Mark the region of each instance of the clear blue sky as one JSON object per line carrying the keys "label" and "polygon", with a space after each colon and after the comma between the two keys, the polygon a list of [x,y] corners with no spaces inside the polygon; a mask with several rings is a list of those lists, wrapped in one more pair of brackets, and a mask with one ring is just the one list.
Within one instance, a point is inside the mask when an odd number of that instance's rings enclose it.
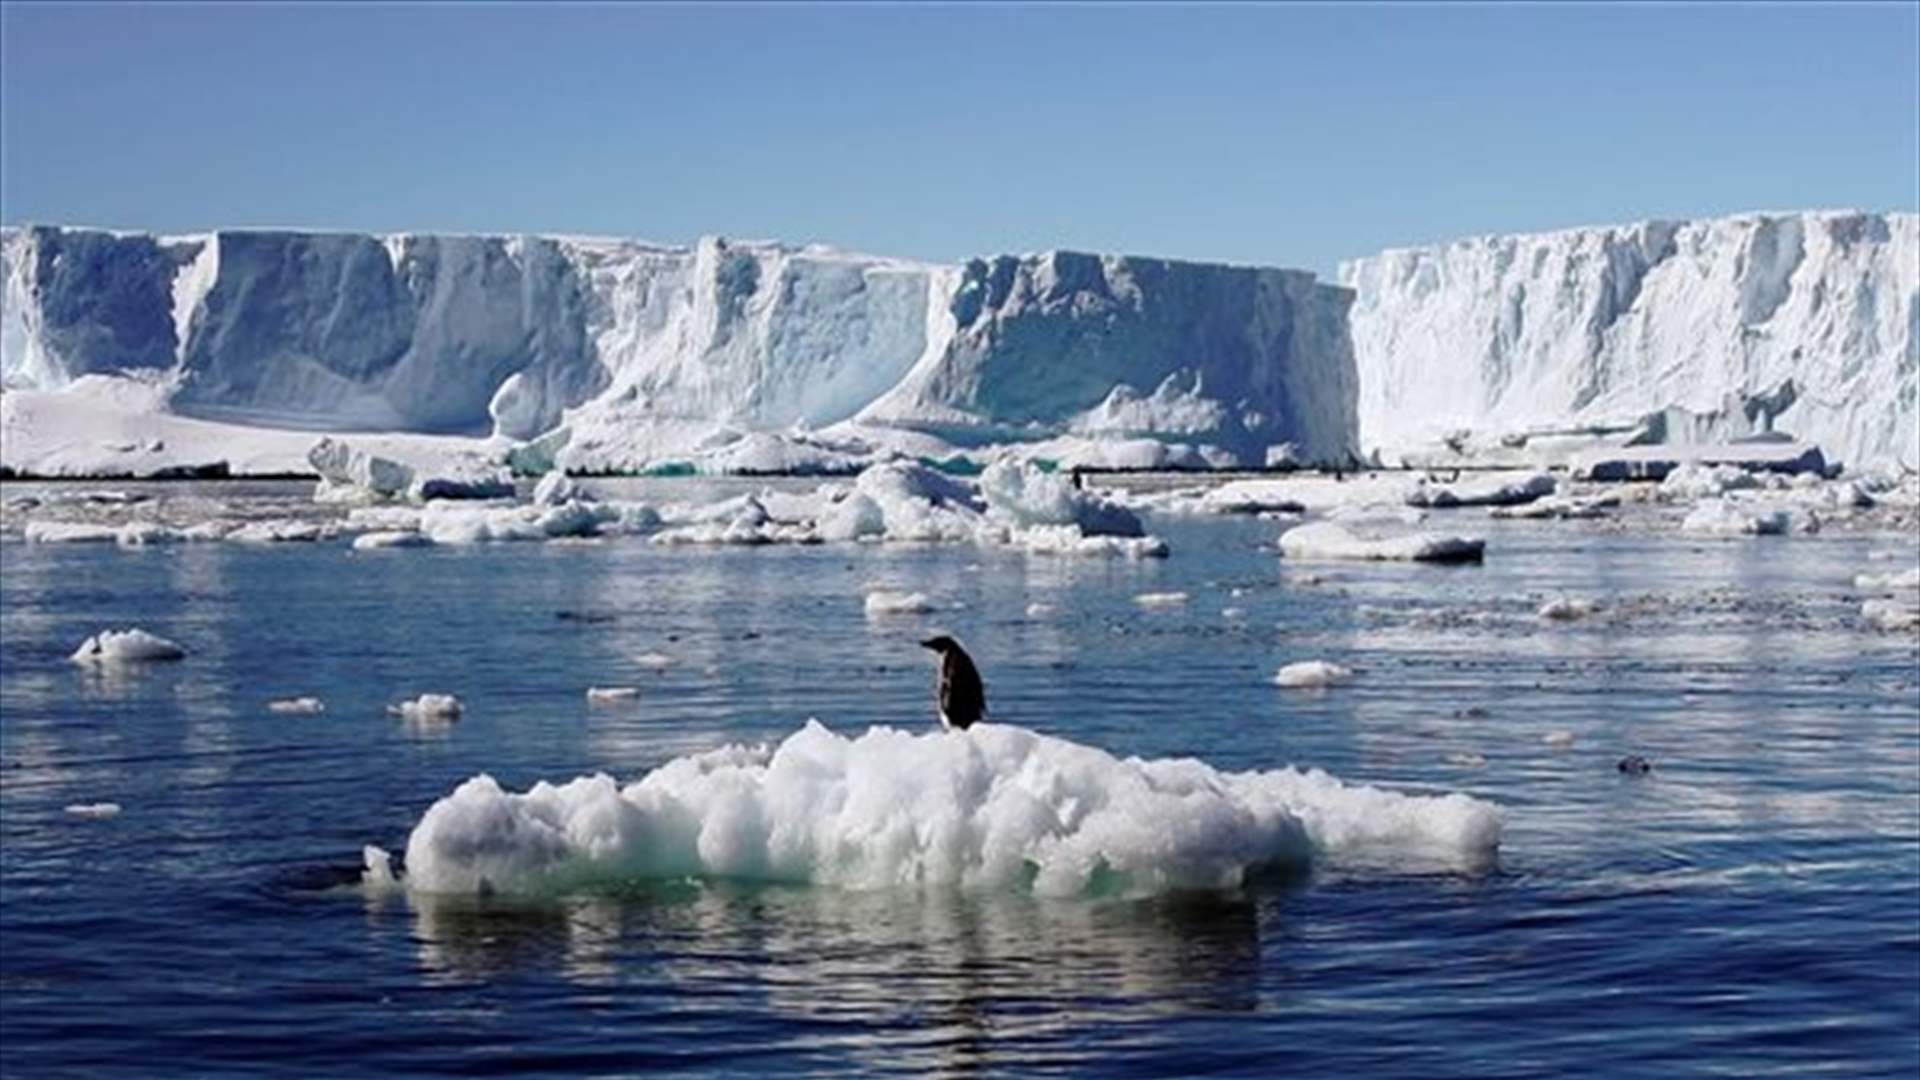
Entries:
{"label": "clear blue sky", "polygon": [[1773,208],[1914,209],[1920,192],[1920,4],[1856,6],[928,6],[40,5],[8,1],[0,11],[0,219],[180,231],[230,224],[358,229],[609,233],[680,242],[704,233],[785,239],[932,259],[1062,246],[1329,269],[1342,257],[1460,235]]}

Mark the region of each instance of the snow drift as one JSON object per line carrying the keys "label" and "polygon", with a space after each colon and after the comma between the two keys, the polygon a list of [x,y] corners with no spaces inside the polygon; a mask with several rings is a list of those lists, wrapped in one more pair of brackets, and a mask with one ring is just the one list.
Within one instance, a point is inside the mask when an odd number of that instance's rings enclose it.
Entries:
{"label": "snow drift", "polygon": [[1387,252],[1343,264],[1339,280],[1356,291],[1350,326],[1359,376],[1358,424],[1363,449],[1390,457],[1433,444],[1510,446],[1586,432],[1639,442],[1710,443],[1785,431],[1853,467],[1920,463],[1916,381],[1920,355],[1920,215],[1806,211],[1489,237]]}
{"label": "snow drift", "polygon": [[[603,774],[511,794],[486,774],[472,778],[428,809],[407,839],[404,885],[424,893],[545,895],[633,880],[690,877],[785,881],[865,889],[928,886],[1029,890],[1054,896],[1233,887],[1261,867],[1306,865],[1318,855],[1351,856],[1449,868],[1482,866],[1497,850],[1502,823],[1493,806],[1459,794],[1421,798],[1341,782],[1319,771],[1219,772],[1194,759],[1122,760],[1093,747],[1007,725],[981,724],[964,733],[914,734],[880,726],[850,739],[811,721],[776,747],[729,747],[673,760],[625,787]],[[392,884],[389,855],[374,847],[366,853],[370,884]]]}

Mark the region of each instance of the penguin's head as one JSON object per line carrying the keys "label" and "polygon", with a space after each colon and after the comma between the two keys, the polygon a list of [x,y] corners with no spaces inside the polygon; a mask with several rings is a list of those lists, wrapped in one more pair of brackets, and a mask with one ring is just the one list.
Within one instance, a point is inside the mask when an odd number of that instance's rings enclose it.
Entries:
{"label": "penguin's head", "polygon": [[958,644],[950,636],[940,635],[919,642],[923,647],[944,655],[959,648]]}

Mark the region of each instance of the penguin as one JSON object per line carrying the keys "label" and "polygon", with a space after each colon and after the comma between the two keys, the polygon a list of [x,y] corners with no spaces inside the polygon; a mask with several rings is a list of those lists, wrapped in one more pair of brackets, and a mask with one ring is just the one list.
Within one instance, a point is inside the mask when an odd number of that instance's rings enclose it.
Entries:
{"label": "penguin", "polygon": [[983,683],[975,665],[962,647],[950,637],[942,635],[922,641],[922,646],[938,654],[937,707],[943,727],[949,730],[964,730],[986,715],[987,707]]}

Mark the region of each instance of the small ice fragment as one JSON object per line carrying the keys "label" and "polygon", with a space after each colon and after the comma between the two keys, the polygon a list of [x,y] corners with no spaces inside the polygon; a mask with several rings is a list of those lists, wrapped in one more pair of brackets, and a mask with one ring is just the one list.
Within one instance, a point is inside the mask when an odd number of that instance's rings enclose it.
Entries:
{"label": "small ice fragment", "polygon": [[1317,688],[1341,684],[1351,680],[1354,674],[1352,669],[1328,661],[1314,660],[1288,664],[1279,669],[1273,680],[1276,686],[1291,688]]}
{"label": "small ice fragment", "polygon": [[185,658],[186,650],[177,643],[141,629],[135,628],[124,631],[102,631],[87,639],[71,657],[72,662],[91,665],[111,665],[137,663],[176,661]]}
{"label": "small ice fragment", "polygon": [[450,694],[424,693],[415,699],[388,706],[388,712],[414,721],[442,721],[458,719],[464,709],[458,698]]}
{"label": "small ice fragment", "polygon": [[1182,591],[1167,591],[1165,592],[1149,592],[1136,595],[1133,599],[1135,604],[1150,608],[1178,606],[1187,603],[1190,598],[1189,593]]}
{"label": "small ice fragment", "polygon": [[1882,631],[1897,632],[1920,628],[1920,603],[1895,599],[1871,599],[1861,605],[1861,617],[1870,625]]}
{"label": "small ice fragment", "polygon": [[870,616],[926,613],[934,610],[934,604],[925,594],[918,592],[909,593],[883,590],[877,590],[868,594],[865,600],[865,613]]}
{"label": "small ice fragment", "polygon": [[110,818],[119,815],[122,811],[122,806],[116,802],[104,801],[92,803],[72,804],[64,808],[65,813],[73,816],[96,819]]}
{"label": "small ice fragment", "polygon": [[1221,614],[1223,618],[1230,619],[1239,619],[1245,617],[1245,608],[1231,606],[1222,609]]}
{"label": "small ice fragment", "polygon": [[270,712],[280,714],[319,714],[325,711],[324,701],[314,696],[302,696],[300,697],[273,700],[268,703],[267,707]]}
{"label": "small ice fragment", "polygon": [[364,845],[363,850],[363,862],[362,885],[370,889],[383,890],[397,887],[399,882],[392,870],[390,853],[374,845]]}
{"label": "small ice fragment", "polygon": [[1445,761],[1450,764],[1467,768],[1480,768],[1486,765],[1486,759],[1483,755],[1473,752],[1453,752],[1445,755]]}
{"label": "small ice fragment", "polygon": [[1053,615],[1057,609],[1053,604],[1042,602],[1034,602],[1027,605],[1025,612],[1028,618],[1043,618]]}
{"label": "small ice fragment", "polygon": [[1873,574],[1860,574],[1855,577],[1853,583],[1855,588],[1865,590],[1920,590],[1920,568],[1916,568],[1903,573]]}
{"label": "small ice fragment", "polygon": [[1573,621],[1584,617],[1594,612],[1594,605],[1588,601],[1567,597],[1559,597],[1546,602],[1537,610],[1537,615],[1540,619],[1554,621]]}
{"label": "small ice fragment", "polygon": [[361,534],[354,539],[351,547],[356,550],[419,547],[433,546],[432,538],[416,531],[384,530]]}
{"label": "small ice fragment", "polygon": [[591,704],[606,704],[635,699],[641,694],[637,687],[616,686],[614,687],[589,687],[586,692],[587,701]]}
{"label": "small ice fragment", "polygon": [[1547,732],[1542,738],[1542,742],[1546,745],[1557,748],[1564,748],[1572,746],[1575,741],[1575,736],[1571,731],[1564,729],[1557,729]]}
{"label": "small ice fragment", "polygon": [[634,664],[645,669],[656,670],[667,668],[674,663],[673,658],[663,653],[655,651],[650,651],[634,657]]}

